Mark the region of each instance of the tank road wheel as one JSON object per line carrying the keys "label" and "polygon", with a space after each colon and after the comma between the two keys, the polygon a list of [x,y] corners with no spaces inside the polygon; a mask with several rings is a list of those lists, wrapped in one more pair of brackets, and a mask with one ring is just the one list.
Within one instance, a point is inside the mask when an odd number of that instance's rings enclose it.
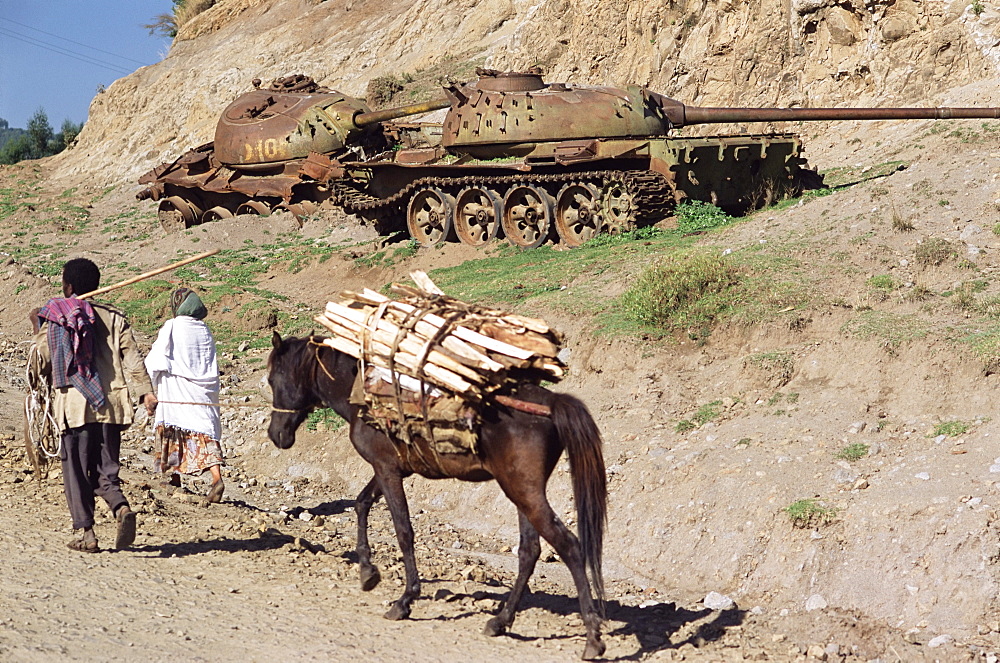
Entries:
{"label": "tank road wheel", "polygon": [[624,232],[635,228],[637,207],[634,195],[629,190],[625,183],[617,181],[610,181],[605,184],[602,193],[601,204],[603,224],[606,231],[613,234]]}
{"label": "tank road wheel", "polygon": [[473,246],[484,246],[494,239],[499,228],[502,207],[502,203],[499,197],[494,191],[479,187],[469,187],[458,194],[456,205],[456,213],[454,221],[456,235],[461,242]]}
{"label": "tank road wheel", "polygon": [[547,238],[550,232],[552,216],[552,197],[541,188],[533,185],[519,185],[511,188],[504,197],[502,220],[502,226],[509,241],[513,244],[522,248],[534,248],[540,246]]}
{"label": "tank road wheel", "polygon": [[291,203],[281,202],[276,206],[274,211],[288,211],[294,216],[300,228],[304,225],[305,219],[315,213],[320,206],[312,201],[306,200],[301,202]]}
{"label": "tank road wheel", "polygon": [[205,223],[210,222],[228,219],[234,217],[233,212],[222,206],[216,206],[204,212],[201,217],[201,223]]}
{"label": "tank road wheel", "polygon": [[434,187],[428,187],[418,191],[411,199],[407,208],[407,227],[411,237],[423,245],[434,245],[442,243],[448,239],[452,232],[455,204],[455,198]]}
{"label": "tank road wheel", "polygon": [[160,201],[158,208],[158,218],[164,230],[168,233],[177,232],[193,226],[199,222],[202,211],[196,204],[179,196],[171,196]]}
{"label": "tank road wheel", "polygon": [[240,204],[236,211],[236,215],[248,215],[269,216],[271,212],[271,208],[265,202],[258,200],[249,200],[241,204]]}
{"label": "tank road wheel", "polygon": [[602,226],[600,195],[597,187],[588,183],[569,183],[560,190],[556,198],[555,209],[555,226],[561,240],[570,247],[577,247],[601,232]]}

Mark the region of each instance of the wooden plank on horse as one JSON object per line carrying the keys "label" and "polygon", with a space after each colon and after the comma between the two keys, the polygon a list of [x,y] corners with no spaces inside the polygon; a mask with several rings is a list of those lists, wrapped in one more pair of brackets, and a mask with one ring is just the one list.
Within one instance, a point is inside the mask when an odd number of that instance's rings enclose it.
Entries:
{"label": "wooden plank on horse", "polygon": [[562,337],[544,321],[517,315],[506,311],[473,305],[444,295],[424,273],[411,274],[418,287],[393,283],[391,291],[401,299],[393,299],[370,289],[342,292],[339,301],[329,302],[317,319],[336,339],[330,345],[372,364],[393,369],[458,393],[464,393],[469,400],[480,401],[485,395],[515,382],[557,381],[564,375],[564,367],[558,357]]}

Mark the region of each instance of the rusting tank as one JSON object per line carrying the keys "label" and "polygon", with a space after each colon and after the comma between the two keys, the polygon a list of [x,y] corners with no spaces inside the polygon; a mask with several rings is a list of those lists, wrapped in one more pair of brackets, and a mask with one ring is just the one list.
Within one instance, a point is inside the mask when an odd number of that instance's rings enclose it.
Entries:
{"label": "rusting tank", "polygon": [[[403,230],[424,245],[453,239],[479,247],[502,235],[519,247],[532,248],[552,237],[574,247],[601,232],[614,232],[657,222],[685,197],[713,203],[736,215],[822,182],[806,165],[798,138],[790,133],[688,137],[671,135],[679,127],[713,123],[837,120],[999,118],[1000,108],[776,109],[690,107],[640,86],[621,88],[545,83],[539,71],[511,72],[480,70],[476,81],[444,88],[447,99],[376,112],[347,95],[320,88],[306,77],[289,77],[242,96],[222,113],[215,140],[151,171],[139,181],[151,185],[138,196],[160,201],[160,220],[168,230],[239,213],[260,213],[286,208],[300,217],[326,201],[374,222],[381,233]],[[443,123],[392,122],[437,108],[449,108]]]}

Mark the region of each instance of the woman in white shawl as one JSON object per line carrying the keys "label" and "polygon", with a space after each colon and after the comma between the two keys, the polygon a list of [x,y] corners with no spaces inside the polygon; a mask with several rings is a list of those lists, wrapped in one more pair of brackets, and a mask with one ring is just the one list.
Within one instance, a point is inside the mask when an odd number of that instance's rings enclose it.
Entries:
{"label": "woman in white shawl", "polygon": [[171,302],[174,317],[165,323],[145,360],[145,364],[159,401],[155,415],[156,439],[157,443],[156,470],[173,473],[170,485],[180,486],[180,474],[199,474],[210,470],[213,481],[206,501],[220,502],[225,488],[222,478],[221,422],[218,403],[220,386],[214,339],[208,327],[202,320],[208,313],[199,296],[188,288],[181,288],[172,293]]}

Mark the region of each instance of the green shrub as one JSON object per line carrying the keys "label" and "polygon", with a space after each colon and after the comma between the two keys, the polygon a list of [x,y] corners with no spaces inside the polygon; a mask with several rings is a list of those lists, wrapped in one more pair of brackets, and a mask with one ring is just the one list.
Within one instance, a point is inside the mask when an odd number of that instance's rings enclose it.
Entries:
{"label": "green shrub", "polygon": [[948,421],[938,423],[934,428],[932,436],[945,435],[949,437],[956,437],[963,434],[969,430],[970,426],[967,422],[957,421]]}
{"label": "green shrub", "polygon": [[697,428],[696,424],[690,420],[685,419],[678,422],[675,427],[675,432],[682,433],[688,432]]}
{"label": "green shrub", "polygon": [[891,275],[887,274],[873,276],[866,280],[866,284],[870,289],[888,292],[897,289],[899,285],[895,278]]}
{"label": "green shrub", "polygon": [[729,262],[726,258],[698,252],[672,254],[643,271],[635,283],[622,297],[622,305],[627,314],[642,323],[667,328],[708,325],[731,309],[733,302],[733,290],[740,282],[741,270]]}
{"label": "green shrub", "polygon": [[694,200],[686,200],[678,205],[674,211],[677,218],[678,229],[683,232],[694,232],[708,230],[730,224],[734,219],[716,206],[710,203]]}
{"label": "green shrub", "polygon": [[722,411],[722,401],[716,400],[701,406],[696,412],[693,418],[696,423],[700,426],[719,417]]}
{"label": "green shrub", "polygon": [[815,498],[807,498],[795,502],[782,510],[790,517],[793,527],[804,528],[816,527],[827,524],[833,521],[839,513],[838,509],[824,506]]}
{"label": "green shrub", "polygon": [[915,259],[917,263],[926,266],[938,266],[942,264],[947,260],[958,256],[957,251],[952,243],[942,238],[929,238],[919,244],[915,252]]}
{"label": "green shrub", "polygon": [[853,443],[841,449],[836,456],[839,459],[850,461],[855,461],[868,455],[869,449],[869,445],[861,443]]}

